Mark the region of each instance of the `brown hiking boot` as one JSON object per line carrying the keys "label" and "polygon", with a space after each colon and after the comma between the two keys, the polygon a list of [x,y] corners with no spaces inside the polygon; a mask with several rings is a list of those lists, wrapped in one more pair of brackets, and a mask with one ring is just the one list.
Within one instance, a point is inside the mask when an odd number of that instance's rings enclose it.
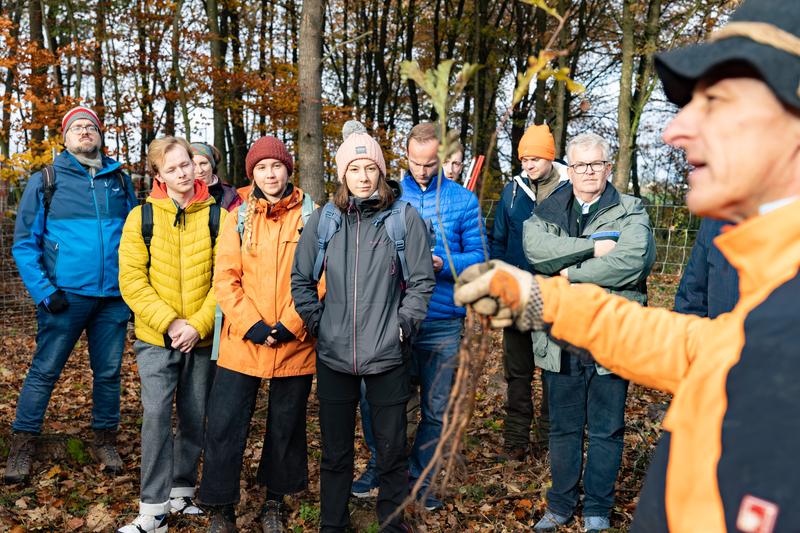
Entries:
{"label": "brown hiking boot", "polygon": [[6,469],[4,475],[5,482],[11,484],[25,481],[30,475],[31,464],[35,453],[37,440],[38,436],[30,433],[14,433],[10,447]]}
{"label": "brown hiking boot", "polygon": [[117,435],[117,430],[94,430],[94,441],[91,450],[92,455],[96,461],[102,465],[104,470],[113,474],[117,474],[123,470],[123,462],[115,448]]}

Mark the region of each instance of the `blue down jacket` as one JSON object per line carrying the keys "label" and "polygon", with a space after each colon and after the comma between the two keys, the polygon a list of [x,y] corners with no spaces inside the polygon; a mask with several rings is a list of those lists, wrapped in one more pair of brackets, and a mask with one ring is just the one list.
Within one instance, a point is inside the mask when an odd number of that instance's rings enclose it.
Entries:
{"label": "blue down jacket", "polygon": [[36,304],[59,289],[84,296],[101,297],[121,296],[118,285],[118,249],[123,226],[128,213],[137,204],[131,179],[123,174],[126,186],[122,187],[119,177],[120,163],[103,155],[103,168],[92,178],[86,169],[68,152],[64,151],[54,159],[55,187],[45,224],[42,173],[38,172],[32,175],[25,189],[18,209],[12,252],[22,279]]}
{"label": "blue down jacket", "polygon": [[[444,235],[449,245],[457,275],[470,266],[484,260],[480,234],[480,210],[476,196],[465,188],[449,179],[442,177],[440,200],[440,206]],[[433,253],[444,260],[444,268],[436,274],[436,284],[431,298],[426,320],[434,320],[458,318],[466,315],[465,308],[454,305],[453,296],[454,280],[447,262],[442,232],[437,219],[436,206],[437,178],[433,179],[429,187],[424,192],[407,171],[401,183],[402,193],[401,199],[406,201],[415,208],[424,220],[430,220],[436,232],[436,243]]]}

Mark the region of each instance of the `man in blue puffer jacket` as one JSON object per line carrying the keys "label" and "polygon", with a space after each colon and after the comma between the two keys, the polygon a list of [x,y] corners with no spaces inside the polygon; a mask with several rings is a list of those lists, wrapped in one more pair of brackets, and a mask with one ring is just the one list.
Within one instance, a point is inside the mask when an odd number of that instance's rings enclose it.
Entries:
{"label": "man in blue puffer jacket", "polygon": [[118,284],[118,247],[126,216],[136,203],[131,179],[120,170],[122,165],[102,153],[102,125],[97,115],[88,108],[78,107],[68,111],[61,122],[66,150],[57,156],[50,168],[53,186],[47,187],[43,172],[32,174],[19,204],[12,252],[22,279],[37,306],[37,346],[31,365],[18,399],[11,447],[4,477],[8,483],[23,481],[29,476],[33,453],[53,388],[78,338],[86,330],[93,378],[92,427],[94,431],[93,456],[108,470],[115,472],[122,468],[122,462],[115,449],[116,434],[120,415],[120,369],[130,311],[120,296]]}
{"label": "man in blue puffer jacket", "polygon": [[[446,256],[444,241],[448,244],[456,276],[468,267],[484,260],[480,232],[480,211],[477,199],[474,194],[455,182],[441,176],[439,211],[443,228],[439,224],[436,207],[437,186],[441,163],[438,157],[439,143],[436,126],[431,123],[420,123],[411,130],[407,143],[407,157],[409,170],[401,182],[402,198],[418,210],[423,219],[431,222],[436,232],[436,242],[433,252],[433,264],[436,275],[436,283],[426,318],[413,340],[412,353],[412,373],[418,377],[421,388],[421,418],[409,460],[411,481],[416,481],[432,457],[441,433],[443,417],[448,403],[466,311],[453,302],[454,278]],[[427,510],[439,509],[443,504],[430,494],[424,503]]]}

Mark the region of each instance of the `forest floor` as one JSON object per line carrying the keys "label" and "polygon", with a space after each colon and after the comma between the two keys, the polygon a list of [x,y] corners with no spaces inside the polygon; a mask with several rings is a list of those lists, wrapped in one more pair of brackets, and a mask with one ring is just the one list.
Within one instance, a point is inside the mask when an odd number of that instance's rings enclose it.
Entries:
{"label": "forest floor", "polygon": [[[29,484],[0,485],[0,533],[34,531],[112,531],[135,517],[138,509],[141,409],[135,361],[129,342],[123,359],[122,412],[118,448],[125,462],[125,472],[113,478],[103,474],[89,456],[91,396],[91,380],[85,340],[81,339],[53,393],[43,431],[44,435]],[[478,394],[477,407],[464,442],[465,467],[443,498],[446,509],[429,513],[408,507],[407,515],[419,532],[491,531],[496,532],[529,530],[545,509],[545,496],[550,480],[547,454],[543,452],[523,462],[496,462],[496,455],[501,449],[505,384],[502,371],[500,333],[492,333],[492,350]],[[617,499],[612,515],[613,531],[628,531],[647,464],[660,433],[660,421],[669,399],[667,395],[632,384],[628,395],[624,457],[617,484]],[[5,466],[16,401],[36,342],[33,336],[5,335],[0,341],[0,465]],[[254,482],[265,429],[268,389],[266,380],[259,398],[245,454],[238,519],[239,531],[255,533],[264,491]],[[316,396],[312,389],[308,410],[309,488],[302,493],[287,499],[290,532],[318,531],[320,442]],[[357,531],[378,532],[373,499],[351,499],[352,524]],[[651,305],[670,307],[677,279],[669,276],[651,276]],[[207,525],[204,518],[170,518],[170,531],[179,532],[203,531]],[[356,476],[364,469],[367,458],[362,439],[357,437]],[[536,378],[536,405],[541,399],[540,379]],[[578,520],[562,531],[580,532]]]}

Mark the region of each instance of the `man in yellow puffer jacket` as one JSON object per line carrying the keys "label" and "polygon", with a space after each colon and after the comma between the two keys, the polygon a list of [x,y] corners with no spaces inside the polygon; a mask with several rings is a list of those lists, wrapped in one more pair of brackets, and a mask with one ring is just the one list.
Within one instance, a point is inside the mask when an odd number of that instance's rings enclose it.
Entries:
{"label": "man in yellow puffer jacket", "polygon": [[[133,522],[119,529],[119,533],[167,533],[166,513],[202,514],[193,502],[203,435],[206,402],[213,378],[214,363],[210,360],[216,302],[212,287],[215,230],[224,220],[227,211],[211,208],[215,202],[203,181],[195,179],[190,145],[183,138],[165,137],[153,141],[148,148],[148,166],[155,179],[147,205],[133,209],[125,222],[119,251],[120,263],[119,281],[123,298],[135,314],[136,352],[143,408],[141,468],[140,514]],[[152,212],[152,231],[145,230],[151,239],[148,247],[143,236],[143,213]],[[171,426],[173,395],[176,403],[178,425],[174,440]],[[215,224],[212,219],[218,215],[220,220]]]}

